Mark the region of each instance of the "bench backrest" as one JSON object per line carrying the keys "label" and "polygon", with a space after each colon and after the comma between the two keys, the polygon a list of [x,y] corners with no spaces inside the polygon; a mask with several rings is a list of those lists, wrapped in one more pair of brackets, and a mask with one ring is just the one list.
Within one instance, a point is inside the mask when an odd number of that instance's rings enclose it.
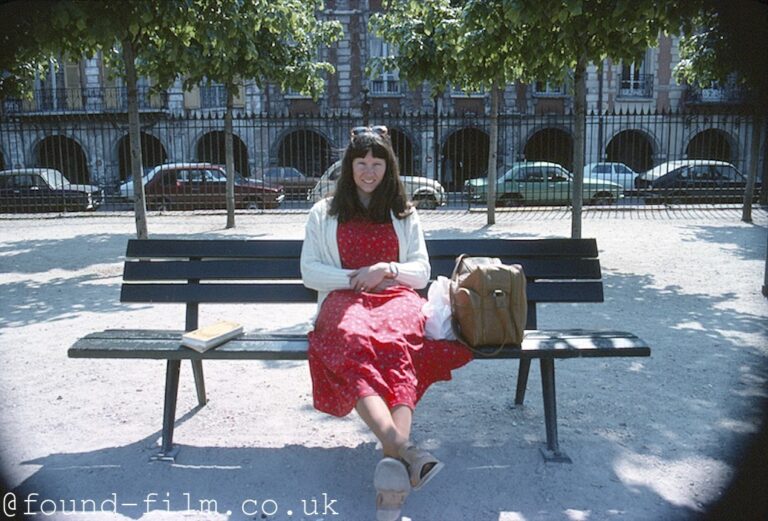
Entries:
{"label": "bench backrest", "polygon": [[[316,301],[316,292],[304,287],[301,281],[299,262],[302,240],[197,240],[135,239],[128,242],[121,295],[121,302],[148,303],[183,303],[187,305],[186,330],[198,328],[198,303],[303,303]],[[507,264],[518,263],[522,265],[528,279],[527,292],[529,303],[527,330],[537,328],[536,303],[603,302],[603,290],[596,241],[592,239],[475,239],[470,240],[430,239],[427,243],[434,279],[439,275],[450,277],[457,256],[461,253],[477,256],[499,256]]]}

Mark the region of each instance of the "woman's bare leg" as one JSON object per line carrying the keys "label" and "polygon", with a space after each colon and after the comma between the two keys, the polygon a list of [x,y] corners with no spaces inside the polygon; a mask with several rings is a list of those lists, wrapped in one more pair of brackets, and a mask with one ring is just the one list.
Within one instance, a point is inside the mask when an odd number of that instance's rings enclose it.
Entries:
{"label": "woman's bare leg", "polygon": [[403,405],[394,407],[391,411],[384,400],[378,394],[358,399],[355,409],[366,424],[380,441],[382,445],[384,456],[399,458],[399,449],[407,444],[410,434],[412,415],[411,409]]}

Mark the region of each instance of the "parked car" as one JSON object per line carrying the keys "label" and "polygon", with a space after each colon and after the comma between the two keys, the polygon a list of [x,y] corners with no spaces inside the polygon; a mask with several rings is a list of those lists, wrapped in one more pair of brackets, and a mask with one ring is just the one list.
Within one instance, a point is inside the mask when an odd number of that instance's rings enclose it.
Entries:
{"label": "parked car", "polygon": [[587,164],[582,171],[585,178],[590,178],[602,181],[609,181],[621,185],[625,193],[634,190],[637,173],[625,164],[618,162],[597,162]]}
{"label": "parked car", "polygon": [[294,167],[279,166],[277,167],[268,167],[261,170],[257,171],[254,177],[272,185],[282,185],[287,199],[295,199],[304,200],[308,191],[314,187],[320,178],[307,176]]}
{"label": "parked car", "polygon": [[97,185],[83,184],[73,184],[58,170],[47,168],[20,168],[0,171],[0,212],[7,212],[74,211],[93,211],[101,205],[104,195],[102,190]]}
{"label": "parked car", "polygon": [[686,164],[678,165],[673,169],[660,177],[650,181],[650,185],[642,193],[646,204],[665,203],[675,204],[688,203],[712,203],[741,202],[744,196],[747,180],[733,165],[720,161],[706,161],[696,160],[695,164]]}
{"label": "parked car", "polygon": [[[143,168],[143,185],[146,186],[148,182],[152,180],[159,172],[170,169],[179,168],[206,168],[212,165],[210,163],[198,162],[182,162],[178,163],[171,163],[161,164],[151,168]],[[118,187],[119,196],[128,199],[132,199],[134,195],[133,179],[130,174],[127,179]]]}
{"label": "parked car", "polygon": [[666,175],[679,169],[684,169],[696,166],[709,167],[709,166],[724,167],[734,167],[731,164],[723,161],[699,159],[691,159],[687,160],[675,160],[662,163],[645,172],[638,174],[635,181],[635,188],[640,189],[644,189],[649,188],[652,182]]}
{"label": "parked car", "polygon": [[[404,186],[407,195],[417,208],[424,209],[434,209],[446,203],[446,194],[444,188],[438,181],[420,176],[402,176],[400,178]],[[316,202],[330,195],[334,192],[337,180],[341,172],[341,161],[337,161],[326,170],[314,188],[309,191],[307,199],[312,202]]]}
{"label": "parked car", "polygon": [[[157,210],[184,210],[226,208],[226,172],[224,166],[203,163],[199,164],[186,164],[164,165],[151,175],[145,186],[145,193],[147,208]],[[246,179],[236,173],[234,186],[235,204],[237,208],[255,209],[260,208],[273,209],[279,207],[285,197],[282,187],[269,185],[260,180]]]}
{"label": "parked car", "polygon": [[[497,179],[496,192],[497,206],[519,206],[527,203],[538,204],[570,204],[571,198],[572,174],[559,164],[548,162],[539,161],[516,163]],[[584,178],[583,189],[583,198],[585,202],[593,204],[611,204],[617,199],[623,197],[623,187],[616,183],[589,178]],[[483,202],[487,201],[488,183],[487,178],[476,178],[465,181],[465,193],[471,202]]]}

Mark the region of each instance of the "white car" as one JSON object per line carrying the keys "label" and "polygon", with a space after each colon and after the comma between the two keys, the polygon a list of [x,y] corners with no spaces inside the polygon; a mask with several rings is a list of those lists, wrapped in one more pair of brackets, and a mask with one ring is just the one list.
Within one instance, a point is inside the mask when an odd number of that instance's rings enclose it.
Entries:
{"label": "white car", "polygon": [[596,162],[587,164],[583,170],[584,174],[584,178],[590,178],[602,181],[609,181],[621,185],[624,192],[632,191],[635,187],[635,179],[638,174],[624,163],[616,162]]}
{"label": "white car", "polygon": [[[444,188],[438,181],[420,176],[400,176],[409,199],[420,209],[433,209],[446,204],[446,194]],[[341,161],[337,161],[326,170],[317,183],[308,193],[307,199],[314,203],[332,194],[335,190],[336,182],[341,172]]]}
{"label": "white car", "polygon": [[[170,163],[158,165],[145,172],[143,176],[143,185],[146,186],[148,182],[152,180],[159,172],[170,169],[191,168],[210,168],[216,166],[209,163],[199,162],[194,163]],[[119,186],[119,195],[124,198],[132,199],[134,195],[133,179],[129,172],[129,178]]]}

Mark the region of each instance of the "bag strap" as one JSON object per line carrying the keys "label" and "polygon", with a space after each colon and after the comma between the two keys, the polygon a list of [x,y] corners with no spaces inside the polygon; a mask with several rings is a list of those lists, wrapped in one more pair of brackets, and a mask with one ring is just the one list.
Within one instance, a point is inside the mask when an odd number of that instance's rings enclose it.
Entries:
{"label": "bag strap", "polygon": [[455,280],[459,272],[464,259],[468,257],[469,257],[469,255],[465,253],[464,253],[457,256],[455,264],[454,269],[451,276],[451,280]]}

